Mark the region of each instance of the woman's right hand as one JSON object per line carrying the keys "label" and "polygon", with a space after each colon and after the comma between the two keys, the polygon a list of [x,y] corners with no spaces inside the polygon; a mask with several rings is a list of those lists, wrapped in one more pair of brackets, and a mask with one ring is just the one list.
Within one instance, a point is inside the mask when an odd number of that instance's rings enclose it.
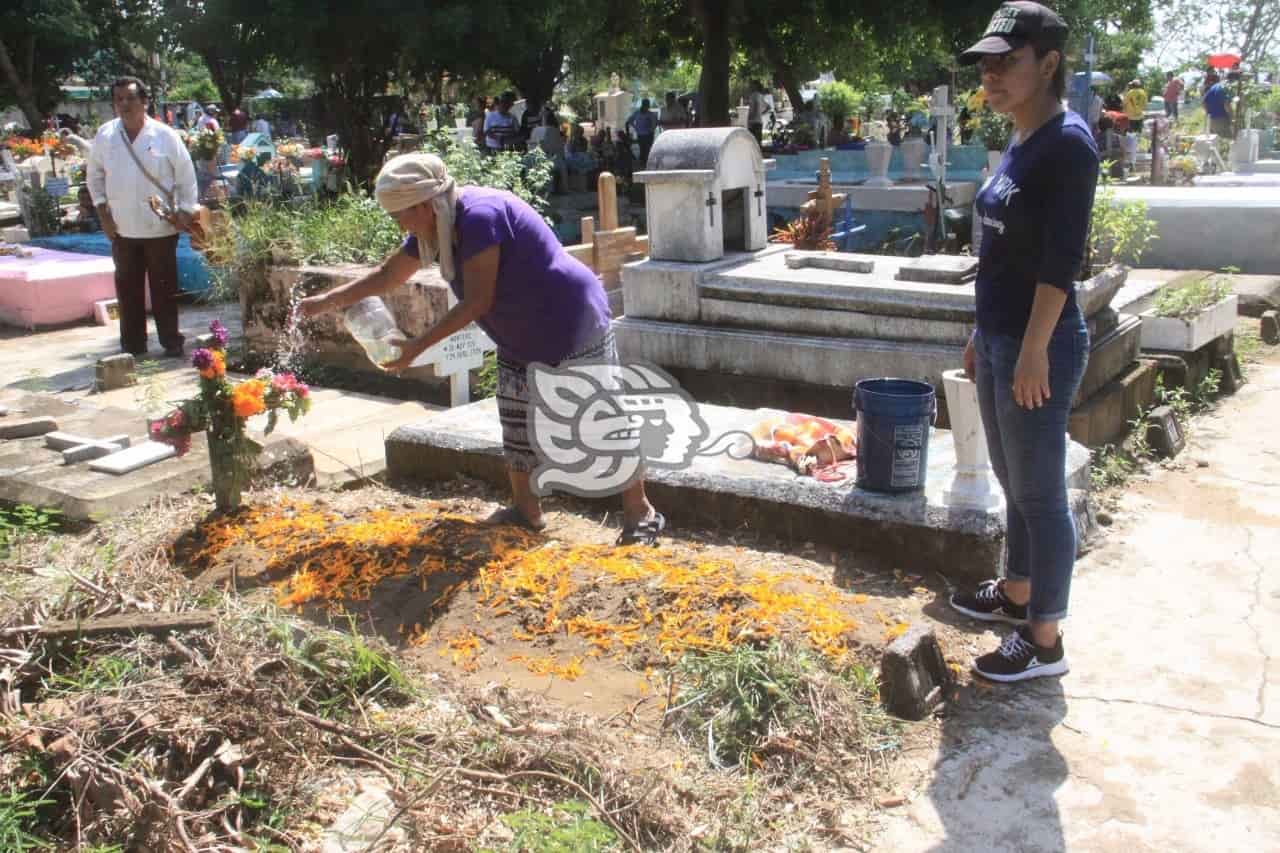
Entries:
{"label": "woman's right hand", "polygon": [[974,343],[976,332],[970,336],[964,350],[963,357],[963,368],[966,376],[970,381],[974,381],[976,377],[976,351]]}
{"label": "woman's right hand", "polygon": [[301,318],[311,318],[327,312],[331,309],[327,294],[321,294],[313,296],[307,297],[299,301],[297,308],[298,313]]}

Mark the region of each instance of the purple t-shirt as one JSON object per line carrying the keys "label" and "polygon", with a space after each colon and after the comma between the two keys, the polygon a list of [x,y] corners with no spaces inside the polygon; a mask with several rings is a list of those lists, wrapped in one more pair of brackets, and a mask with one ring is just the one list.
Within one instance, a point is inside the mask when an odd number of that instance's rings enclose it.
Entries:
{"label": "purple t-shirt", "polygon": [[[557,364],[602,336],[612,321],[607,296],[595,272],[567,253],[547,224],[533,208],[510,192],[480,187],[461,188],[456,209],[455,280],[449,284],[459,300],[464,299],[463,263],[495,244],[501,246],[495,298],[492,309],[476,322],[494,341],[503,357],[519,362]],[[404,252],[419,258],[418,238],[412,234],[403,243]]]}

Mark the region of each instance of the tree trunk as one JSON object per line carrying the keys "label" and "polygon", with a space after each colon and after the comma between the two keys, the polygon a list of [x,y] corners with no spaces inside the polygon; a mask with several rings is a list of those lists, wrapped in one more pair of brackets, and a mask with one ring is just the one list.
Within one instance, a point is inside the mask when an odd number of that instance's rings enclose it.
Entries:
{"label": "tree trunk", "polygon": [[699,86],[697,112],[697,125],[701,127],[729,126],[730,41],[729,4],[726,0],[694,0],[694,11],[698,18],[703,32],[702,70]]}
{"label": "tree trunk", "polygon": [[793,116],[798,114],[803,105],[803,98],[795,70],[785,59],[775,42],[769,40],[766,44],[765,50],[769,63],[773,67],[775,80],[781,84],[787,95],[793,111]]}
{"label": "tree trunk", "polygon": [[43,129],[43,116],[35,98],[32,81],[23,79],[14,64],[6,45],[0,40],[0,68],[13,92],[18,105],[32,130],[39,131]]}

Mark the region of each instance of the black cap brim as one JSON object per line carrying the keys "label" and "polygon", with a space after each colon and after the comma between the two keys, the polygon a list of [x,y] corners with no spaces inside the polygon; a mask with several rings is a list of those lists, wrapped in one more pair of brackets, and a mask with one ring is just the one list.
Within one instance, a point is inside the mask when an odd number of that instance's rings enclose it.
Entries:
{"label": "black cap brim", "polygon": [[979,61],[983,56],[1004,54],[1018,49],[1028,43],[1026,39],[1008,36],[987,36],[962,53],[959,58],[960,64],[965,65],[971,65]]}

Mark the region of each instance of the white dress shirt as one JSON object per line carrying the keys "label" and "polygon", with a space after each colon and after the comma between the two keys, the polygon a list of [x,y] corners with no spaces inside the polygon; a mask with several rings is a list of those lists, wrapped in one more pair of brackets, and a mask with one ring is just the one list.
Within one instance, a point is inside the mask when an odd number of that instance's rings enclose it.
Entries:
{"label": "white dress shirt", "polygon": [[151,196],[166,197],[141,171],[124,146],[131,144],[141,163],[171,193],[177,209],[191,214],[195,211],[198,198],[197,180],[190,154],[177,132],[160,122],[148,118],[136,138],[130,143],[119,118],[102,124],[95,138],[87,162],[87,182],[94,205],[108,204],[119,234],[124,237],[140,239],[170,236],[177,233],[175,228],[152,211],[148,202]]}

